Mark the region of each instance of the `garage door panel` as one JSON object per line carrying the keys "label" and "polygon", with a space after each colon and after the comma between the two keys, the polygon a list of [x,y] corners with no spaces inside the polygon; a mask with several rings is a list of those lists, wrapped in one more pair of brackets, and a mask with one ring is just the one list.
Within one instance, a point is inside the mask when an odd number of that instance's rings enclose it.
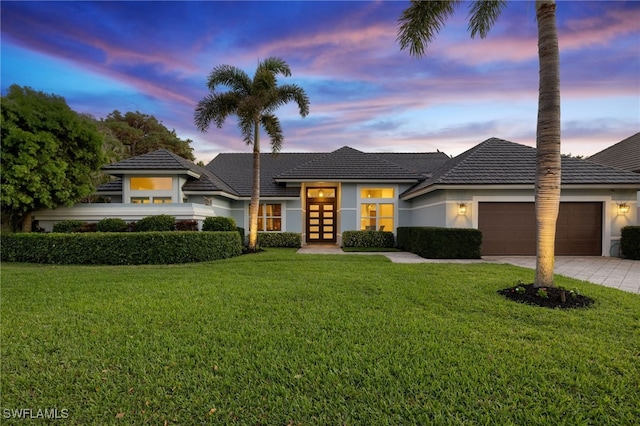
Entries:
{"label": "garage door panel", "polygon": [[[479,203],[479,214],[478,227],[483,233],[482,255],[536,255],[535,232],[535,208],[534,203]],[[601,255],[602,221],[602,203],[598,202],[590,203],[561,203],[556,232],[556,255]]]}

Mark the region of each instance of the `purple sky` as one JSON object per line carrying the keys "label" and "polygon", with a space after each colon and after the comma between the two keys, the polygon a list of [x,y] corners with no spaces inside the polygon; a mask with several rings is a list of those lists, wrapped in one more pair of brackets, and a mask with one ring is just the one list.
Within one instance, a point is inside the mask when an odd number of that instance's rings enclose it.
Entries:
{"label": "purple sky", "polygon": [[[207,94],[206,77],[213,67],[224,63],[240,67],[252,76],[258,61],[272,55],[289,62],[293,76],[279,81],[301,85],[311,98],[310,116],[302,119],[293,104],[277,111],[284,127],[284,152],[330,151],[346,145],[365,151],[406,152],[441,151],[454,156],[492,136],[535,147],[538,71],[535,11],[534,1],[511,1],[486,39],[470,39],[467,29],[468,4],[462,5],[421,59],[413,58],[396,43],[398,17],[408,5],[406,1],[230,2],[17,2],[2,0],[1,5],[1,93],[12,83],[63,96],[74,110],[103,118],[112,110],[137,111],[153,115],[184,139],[192,139],[196,157],[206,163],[218,152],[251,152],[241,139],[234,117],[229,118],[222,130],[213,126],[206,134],[198,132],[193,123],[194,105]],[[640,1],[559,1],[557,10],[561,57],[563,154],[590,155],[640,131]]]}

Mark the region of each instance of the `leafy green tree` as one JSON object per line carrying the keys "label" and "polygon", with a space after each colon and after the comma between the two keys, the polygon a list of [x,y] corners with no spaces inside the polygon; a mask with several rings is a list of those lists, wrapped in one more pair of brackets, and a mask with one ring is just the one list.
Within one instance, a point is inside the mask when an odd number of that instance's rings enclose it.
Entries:
{"label": "leafy green tree", "polygon": [[[560,145],[560,78],[558,37],[556,21],[556,4],[554,0],[536,0],[536,13],[538,33],[539,87],[535,192],[536,233],[537,257],[535,283],[536,287],[554,287],[555,241],[556,224],[560,203],[561,162]],[[463,1],[459,0],[443,1],[420,1],[412,0],[411,4],[403,13],[399,21],[398,40],[402,49],[409,48],[410,55],[423,56],[427,45],[432,42],[448,18]],[[470,2],[469,27],[472,38],[479,34],[481,38],[485,38],[489,30],[499,17],[506,4],[503,0],[478,0]]]}
{"label": "leafy green tree", "polygon": [[191,161],[195,160],[190,144],[192,141],[188,139],[184,140],[180,139],[174,130],[169,130],[160,122],[155,117],[138,112],[127,112],[123,115],[119,110],[114,110],[102,121],[101,125],[110,130],[111,134],[117,138],[120,142],[128,148],[128,154],[125,158],[143,154],[163,148]]}
{"label": "leafy green tree", "polygon": [[37,91],[27,87],[12,85],[0,103],[1,117],[1,145],[2,167],[0,174],[2,189],[0,197],[2,210],[8,215],[14,228],[19,224],[23,231],[30,231],[32,212],[46,208],[55,208],[62,205],[72,205],[95,190],[90,177],[93,172],[99,170],[103,163],[102,148],[103,138],[92,120],[73,111],[62,97]]}
{"label": "leafy green tree", "polygon": [[[281,74],[287,77],[292,75],[288,64],[280,58],[270,57],[259,63],[252,80],[245,71],[233,66],[223,65],[215,67],[209,75],[207,85],[211,92],[197,104],[194,116],[195,124],[200,131],[205,132],[212,120],[220,129],[229,115],[238,116],[238,126],[246,143],[253,146],[253,179],[249,216],[250,220],[249,249],[255,252],[258,232],[257,228],[259,205],[260,183],[260,127],[263,127],[270,139],[273,154],[280,151],[284,138],[280,122],[274,113],[280,107],[292,101],[298,104],[300,116],[305,117],[309,112],[309,100],[305,90],[294,84],[277,85],[277,76]],[[225,92],[216,92],[218,86],[226,86],[229,90]]]}

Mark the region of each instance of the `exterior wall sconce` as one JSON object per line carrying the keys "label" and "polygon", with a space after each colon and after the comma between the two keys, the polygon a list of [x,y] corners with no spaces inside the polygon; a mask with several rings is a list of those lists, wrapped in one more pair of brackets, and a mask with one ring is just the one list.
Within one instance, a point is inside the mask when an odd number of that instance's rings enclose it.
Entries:
{"label": "exterior wall sconce", "polygon": [[625,215],[629,213],[630,211],[630,206],[626,203],[620,203],[622,204],[618,204],[618,213],[622,215]]}
{"label": "exterior wall sconce", "polygon": [[318,194],[320,198],[324,197],[324,191],[322,190],[320,190]]}
{"label": "exterior wall sconce", "polygon": [[458,208],[459,215],[466,215],[467,211],[467,205],[464,203],[459,203]]}

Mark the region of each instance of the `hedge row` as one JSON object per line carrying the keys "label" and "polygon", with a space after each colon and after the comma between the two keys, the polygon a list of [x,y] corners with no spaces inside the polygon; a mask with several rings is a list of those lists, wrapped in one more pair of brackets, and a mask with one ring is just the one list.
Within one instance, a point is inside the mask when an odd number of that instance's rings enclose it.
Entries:
{"label": "hedge row", "polygon": [[627,226],[622,228],[621,232],[621,236],[620,247],[623,257],[636,260],[640,260],[640,226]]}
{"label": "hedge row", "polygon": [[258,247],[288,247],[297,248],[301,247],[301,243],[302,241],[300,233],[286,232],[280,232],[276,233],[268,232],[259,232],[257,238],[257,243]]}
{"label": "hedge row", "polygon": [[476,259],[481,257],[482,232],[476,229],[462,228],[413,227],[399,227],[397,230],[397,244],[398,248],[415,253],[424,258],[443,259]]}
{"label": "hedge row", "polygon": [[235,232],[152,232],[130,233],[84,233],[62,234],[21,233],[1,235],[0,240],[1,247],[0,260],[10,262],[24,262],[54,264],[104,264],[113,265],[148,264],[167,264],[209,261],[236,256],[242,254],[242,243],[240,233]]}
{"label": "hedge row", "polygon": [[391,248],[395,247],[395,240],[393,232],[381,231],[345,231],[342,236],[342,243],[343,247],[364,247],[387,248]]}

